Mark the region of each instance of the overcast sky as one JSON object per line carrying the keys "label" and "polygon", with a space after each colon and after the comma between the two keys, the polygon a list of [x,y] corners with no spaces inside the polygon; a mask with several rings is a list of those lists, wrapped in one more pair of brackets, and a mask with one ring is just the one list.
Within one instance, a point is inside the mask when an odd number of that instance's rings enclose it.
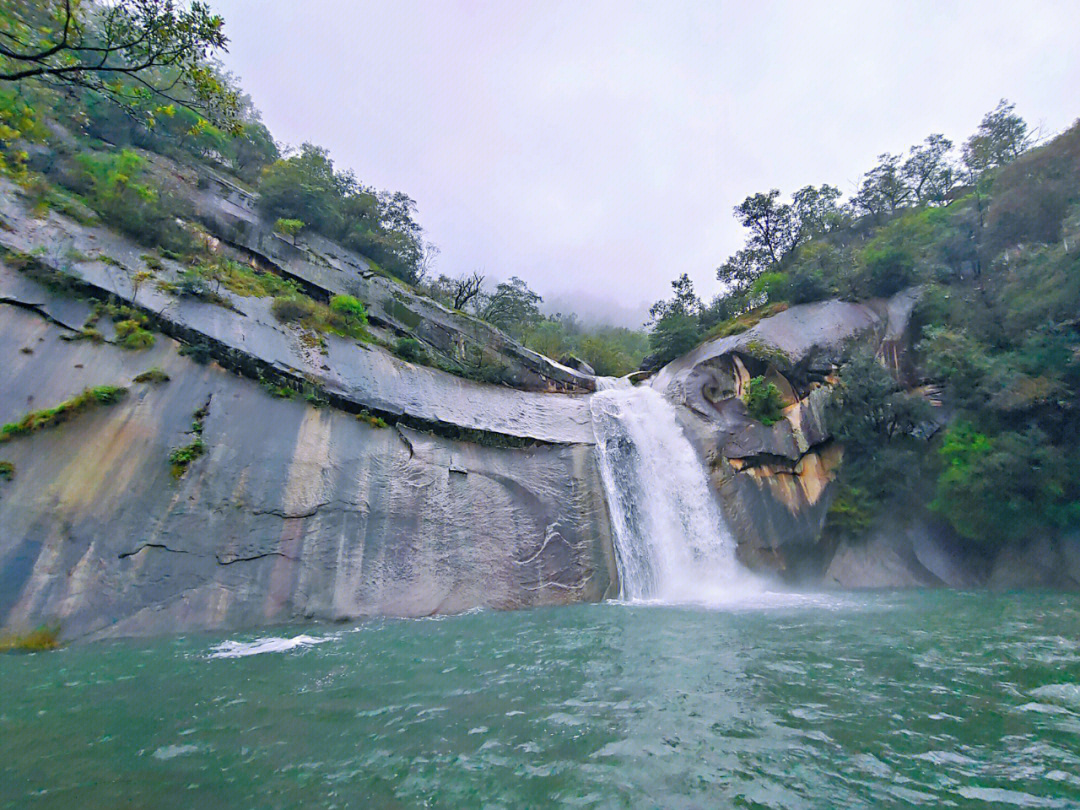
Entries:
{"label": "overcast sky", "polygon": [[454,275],[478,269],[493,277],[520,276],[550,301],[590,313],[606,302],[614,320],[667,295],[670,280],[686,271],[706,299],[716,292],[715,268],[743,242],[730,210],[750,192],[830,182],[848,193],[881,151],[901,151],[937,131],[960,143],[1002,96],[1011,99],[1031,125],[1056,133],[1080,116],[1080,4],[1075,1],[933,2],[615,2],[394,2],[211,0],[224,17],[231,42],[225,65],[239,76],[278,142],[297,145],[307,140],[328,147],[339,168],[352,168],[363,183],[406,192],[417,201],[421,225],[441,250],[436,270]]}

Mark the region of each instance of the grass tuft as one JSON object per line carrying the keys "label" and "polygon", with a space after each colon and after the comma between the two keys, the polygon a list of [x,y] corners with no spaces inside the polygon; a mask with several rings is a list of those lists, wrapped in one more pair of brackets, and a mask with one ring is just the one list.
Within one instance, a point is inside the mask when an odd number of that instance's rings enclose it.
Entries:
{"label": "grass tuft", "polygon": [[18,436],[22,436],[40,430],[54,427],[91,408],[102,405],[111,405],[121,400],[127,393],[127,388],[118,386],[104,385],[86,389],[78,395],[51,408],[29,412],[17,421],[0,426],[0,442],[5,442]]}

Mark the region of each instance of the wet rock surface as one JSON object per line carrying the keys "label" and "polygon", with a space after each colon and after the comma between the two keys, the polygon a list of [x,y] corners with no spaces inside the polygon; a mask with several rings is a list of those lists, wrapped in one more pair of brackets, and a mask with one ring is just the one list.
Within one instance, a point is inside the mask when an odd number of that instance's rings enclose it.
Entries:
{"label": "wet rock surface", "polygon": [[[511,608],[601,599],[615,579],[606,508],[591,445],[582,443],[514,449],[454,441],[401,426],[378,428],[339,410],[272,398],[260,385],[212,365],[201,366],[177,354],[177,343],[161,335],[152,349],[132,353],[107,344],[62,340],[73,332],[25,307],[0,304],[0,351],[8,363],[0,396],[0,423],[33,409],[52,406],[90,386],[112,384],[131,388],[121,403],[88,411],[57,427],[0,444],[0,453],[18,472],[0,487],[0,618],[4,627],[25,628],[58,621],[66,638],[269,625],[301,617],[344,619],[377,614],[417,616],[476,607]],[[207,449],[178,480],[170,473],[169,451],[191,441],[193,413],[209,401],[202,437]],[[73,305],[9,285],[3,294],[33,299],[57,320]],[[166,384],[137,384],[132,377],[158,366],[171,378]],[[77,323],[82,313],[75,307],[65,317]]]}

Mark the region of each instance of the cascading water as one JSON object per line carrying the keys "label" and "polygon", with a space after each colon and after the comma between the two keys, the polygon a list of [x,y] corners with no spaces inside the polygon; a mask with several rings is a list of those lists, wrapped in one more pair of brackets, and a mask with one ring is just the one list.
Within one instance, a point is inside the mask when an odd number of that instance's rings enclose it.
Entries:
{"label": "cascading water", "polygon": [[760,583],[735,559],[735,543],[710,492],[706,474],[694,450],[678,422],[674,408],[657,392],[647,386],[635,387],[623,380],[603,379],[590,403],[602,475],[614,529],[622,600],[712,604],[740,600],[760,589]]}

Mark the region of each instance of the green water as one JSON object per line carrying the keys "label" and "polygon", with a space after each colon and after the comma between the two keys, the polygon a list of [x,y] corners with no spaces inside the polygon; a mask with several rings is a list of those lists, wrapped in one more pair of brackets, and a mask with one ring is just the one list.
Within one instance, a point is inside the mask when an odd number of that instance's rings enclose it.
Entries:
{"label": "green water", "polygon": [[[941,593],[820,596],[799,604],[722,612],[609,604],[515,613],[479,613],[438,620],[373,622],[358,627],[316,626],[267,633],[99,643],[46,654],[0,656],[0,807],[97,808],[662,807],[666,808],[1007,807],[1080,807],[1080,597],[1057,594],[994,595]],[[289,640],[303,633],[320,643],[240,657],[211,657],[275,635]]]}

